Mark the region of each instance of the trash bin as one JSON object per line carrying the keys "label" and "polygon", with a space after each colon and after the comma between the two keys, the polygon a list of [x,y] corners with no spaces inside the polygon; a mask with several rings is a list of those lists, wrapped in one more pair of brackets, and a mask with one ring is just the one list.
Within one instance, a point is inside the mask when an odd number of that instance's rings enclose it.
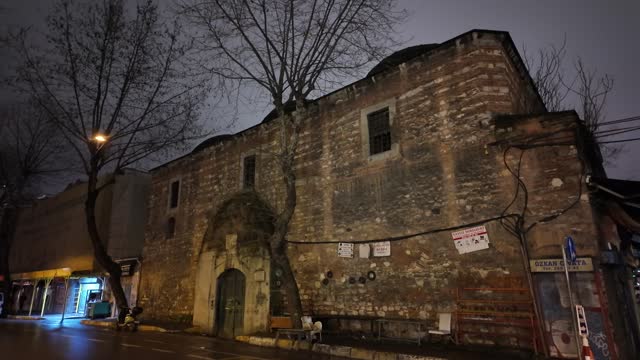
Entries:
{"label": "trash bin", "polygon": [[91,319],[104,318],[108,317],[110,314],[110,304],[107,302],[94,302],[88,304],[87,316]]}

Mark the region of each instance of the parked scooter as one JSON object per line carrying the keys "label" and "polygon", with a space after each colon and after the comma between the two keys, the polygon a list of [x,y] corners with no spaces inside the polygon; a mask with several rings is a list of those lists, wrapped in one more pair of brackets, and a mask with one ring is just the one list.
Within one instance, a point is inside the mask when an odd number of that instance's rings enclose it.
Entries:
{"label": "parked scooter", "polygon": [[[130,309],[128,308],[123,308],[119,314],[117,323],[116,324],[116,330],[119,331],[123,329],[133,332],[137,331],[138,326],[140,322],[136,320],[137,316],[143,312],[142,308],[137,306]],[[124,314],[124,320],[122,318]]]}

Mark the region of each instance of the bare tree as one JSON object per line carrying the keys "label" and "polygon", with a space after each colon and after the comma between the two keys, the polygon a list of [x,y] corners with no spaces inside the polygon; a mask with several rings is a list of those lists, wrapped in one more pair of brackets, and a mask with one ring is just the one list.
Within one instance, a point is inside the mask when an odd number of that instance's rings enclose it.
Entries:
{"label": "bare tree", "polygon": [[[297,285],[287,254],[287,233],[297,204],[295,163],[301,125],[308,115],[308,99],[314,93],[334,87],[345,79],[351,79],[360,73],[364,66],[381,57],[396,43],[393,26],[404,18],[404,12],[395,11],[395,0],[214,0],[205,2],[197,1],[182,1],[178,11],[191,26],[196,45],[212,62],[200,62],[204,69],[229,83],[256,85],[268,94],[276,109],[279,121],[279,150],[274,155],[280,169],[286,194],[283,207],[275,217],[274,232],[268,244],[272,260],[283,272],[283,286],[287,300],[287,309],[294,325],[299,326],[302,309]],[[295,111],[288,110],[290,104],[295,104]]]}
{"label": "bare tree", "polygon": [[581,58],[577,58],[574,64],[576,75],[576,80],[569,84],[564,83],[566,88],[576,95],[579,101],[578,109],[589,130],[592,134],[597,134],[601,127],[601,125],[604,120],[604,108],[605,110],[608,95],[613,88],[614,82],[612,78],[607,74],[603,76],[599,76],[596,70],[586,68]]}
{"label": "bare tree", "polygon": [[0,111],[0,274],[4,277],[2,289],[4,293],[5,305],[2,310],[2,317],[10,311],[11,297],[11,280],[9,264],[9,255],[17,223],[17,209],[23,204],[35,198],[40,190],[45,179],[63,170],[59,163],[65,153],[65,148],[59,133],[55,127],[47,120],[47,115],[32,103],[25,102],[4,106]]}
{"label": "bare tree", "polygon": [[620,133],[615,129],[603,131],[602,126],[605,119],[605,111],[608,95],[613,90],[614,81],[608,74],[600,75],[595,69],[591,69],[586,66],[581,58],[576,58],[573,62],[572,69],[565,69],[566,55],[566,38],[560,47],[551,46],[539,50],[535,58],[524,51],[525,62],[529,70],[540,95],[549,111],[558,111],[566,109],[576,109],[583,121],[587,132],[586,136],[589,143],[597,145],[604,155],[606,161],[610,161],[616,157],[622,148],[605,145],[607,143],[599,140],[602,138]]}
{"label": "bare tree", "polygon": [[558,47],[551,45],[546,48],[539,49],[535,57],[528,53],[526,48],[523,48],[523,55],[525,63],[532,77],[540,95],[548,111],[562,111],[565,107],[564,102],[569,92],[563,82],[562,66],[566,55],[566,39],[564,39],[562,44]]}
{"label": "bare tree", "polygon": [[87,177],[87,192],[85,204],[86,223],[97,263],[110,275],[108,280],[117,305],[120,309],[129,307],[120,281],[121,267],[108,255],[96,223],[96,202],[101,191],[114,182],[117,174],[125,168],[157,156],[167,155],[169,151],[186,149],[190,141],[202,133],[198,121],[198,107],[204,96],[204,82],[190,71],[181,60],[190,51],[190,45],[181,35],[179,27],[160,19],[157,5],[149,0],[133,8],[125,6],[123,0],[107,0],[102,2],[61,0],[56,3],[48,20],[47,46],[37,48],[29,45],[24,32],[14,38],[18,54],[25,64],[19,69],[15,84],[21,89],[33,96],[47,113],[73,150]]}

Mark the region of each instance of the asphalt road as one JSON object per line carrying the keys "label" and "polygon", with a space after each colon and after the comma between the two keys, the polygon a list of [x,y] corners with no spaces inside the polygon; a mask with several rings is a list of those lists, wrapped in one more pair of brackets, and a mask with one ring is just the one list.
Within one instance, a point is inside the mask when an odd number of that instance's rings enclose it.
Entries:
{"label": "asphalt road", "polygon": [[35,320],[0,320],[0,359],[11,359],[26,360],[71,359],[112,360],[116,359],[157,360],[181,359],[196,360],[260,360],[283,359],[328,360],[329,357],[310,352],[298,351],[288,351],[277,349],[257,347],[241,343],[206,337],[177,334],[146,332],[131,333],[127,332],[116,332],[111,329],[89,327],[82,325],[76,320],[65,321],[64,325],[60,326],[57,321]]}

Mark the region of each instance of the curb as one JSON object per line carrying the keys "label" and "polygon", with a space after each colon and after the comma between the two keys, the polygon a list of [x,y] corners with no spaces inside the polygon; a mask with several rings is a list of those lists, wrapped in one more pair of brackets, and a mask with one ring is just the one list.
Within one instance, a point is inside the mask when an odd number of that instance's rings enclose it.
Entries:
{"label": "curb", "polygon": [[447,360],[446,358],[416,355],[392,353],[388,352],[378,351],[362,348],[316,343],[312,345],[307,341],[299,341],[288,339],[280,339],[277,341],[273,338],[253,336],[237,336],[234,340],[258,346],[278,348],[288,350],[306,350],[328,355],[364,360]]}
{"label": "curb", "polygon": [[[97,327],[114,328],[116,323],[112,321],[107,321],[85,320],[81,320],[80,323],[84,325]],[[142,324],[138,326],[138,331],[145,331],[164,332],[168,333],[181,332],[178,330],[168,330],[164,328],[156,326],[150,325],[142,325]]]}
{"label": "curb", "polygon": [[8,314],[7,319],[22,320],[42,320],[46,319],[44,317],[36,316],[17,315],[9,315]]}

